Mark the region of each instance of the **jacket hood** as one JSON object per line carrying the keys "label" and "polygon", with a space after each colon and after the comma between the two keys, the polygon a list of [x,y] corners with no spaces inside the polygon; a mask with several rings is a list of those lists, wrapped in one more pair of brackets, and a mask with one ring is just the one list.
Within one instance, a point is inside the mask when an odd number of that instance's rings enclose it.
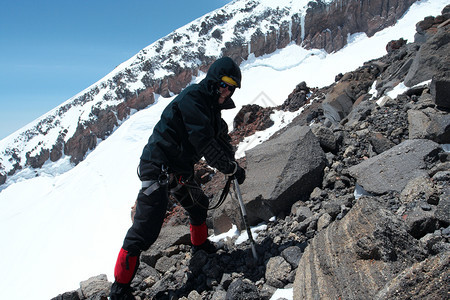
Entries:
{"label": "jacket hood", "polygon": [[219,83],[222,79],[223,76],[227,76],[233,79],[237,83],[237,87],[240,88],[241,86],[241,71],[238,65],[229,57],[222,57],[214,62],[210,67],[208,71],[205,79],[208,81],[212,81],[215,83]]}

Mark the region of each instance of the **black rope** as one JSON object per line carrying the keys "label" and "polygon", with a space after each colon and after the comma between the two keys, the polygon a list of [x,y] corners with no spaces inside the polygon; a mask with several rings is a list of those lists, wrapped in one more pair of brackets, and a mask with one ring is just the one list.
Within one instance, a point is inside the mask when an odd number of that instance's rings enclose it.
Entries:
{"label": "black rope", "polygon": [[[210,207],[205,207],[195,199],[197,198],[192,195],[191,189],[196,189],[200,190],[202,189],[198,186],[185,183],[182,185],[187,188],[188,192],[193,204],[185,208],[189,208],[194,206],[198,206],[208,210],[211,210],[219,208],[224,202],[230,190],[231,184],[233,177],[229,176],[221,195],[218,201],[214,206]],[[181,205],[181,203],[179,200],[178,203],[179,201]],[[177,199],[177,197],[174,198]]]}
{"label": "black rope", "polygon": [[210,208],[207,209],[209,210],[216,209],[222,205],[226,198],[229,192],[231,184],[231,182],[233,178],[233,176],[229,176],[224,188],[217,204]]}

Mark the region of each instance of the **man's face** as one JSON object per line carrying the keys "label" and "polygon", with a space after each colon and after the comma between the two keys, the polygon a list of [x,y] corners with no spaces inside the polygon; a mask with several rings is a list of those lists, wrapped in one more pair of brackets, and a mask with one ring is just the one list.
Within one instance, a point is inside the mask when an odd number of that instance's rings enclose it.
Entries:
{"label": "man's face", "polygon": [[234,91],[235,87],[223,82],[222,82],[219,87],[219,91],[220,95],[219,100],[218,99],[219,104],[223,104],[226,98],[228,98]]}

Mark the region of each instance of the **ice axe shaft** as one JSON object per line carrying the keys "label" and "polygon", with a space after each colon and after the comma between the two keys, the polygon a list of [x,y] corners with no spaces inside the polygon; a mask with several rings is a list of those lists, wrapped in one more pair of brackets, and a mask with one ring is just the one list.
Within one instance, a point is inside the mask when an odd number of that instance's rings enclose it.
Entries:
{"label": "ice axe shaft", "polygon": [[253,239],[250,227],[249,228],[247,214],[244,203],[242,199],[242,197],[239,185],[237,179],[234,179],[234,186],[235,192],[237,196],[242,214],[243,221],[247,231],[248,237],[250,239],[253,256],[256,261],[258,258],[255,245],[255,241]]}

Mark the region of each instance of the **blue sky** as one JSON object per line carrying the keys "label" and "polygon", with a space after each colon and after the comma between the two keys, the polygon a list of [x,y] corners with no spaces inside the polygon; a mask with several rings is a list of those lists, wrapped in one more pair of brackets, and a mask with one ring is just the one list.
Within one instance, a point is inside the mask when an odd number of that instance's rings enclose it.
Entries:
{"label": "blue sky", "polygon": [[97,81],[110,72],[117,66],[153,42],[195,19],[230,2],[225,0],[167,1],[133,0],[27,0],[13,1],[2,1],[0,12],[0,140],[47,112]]}

